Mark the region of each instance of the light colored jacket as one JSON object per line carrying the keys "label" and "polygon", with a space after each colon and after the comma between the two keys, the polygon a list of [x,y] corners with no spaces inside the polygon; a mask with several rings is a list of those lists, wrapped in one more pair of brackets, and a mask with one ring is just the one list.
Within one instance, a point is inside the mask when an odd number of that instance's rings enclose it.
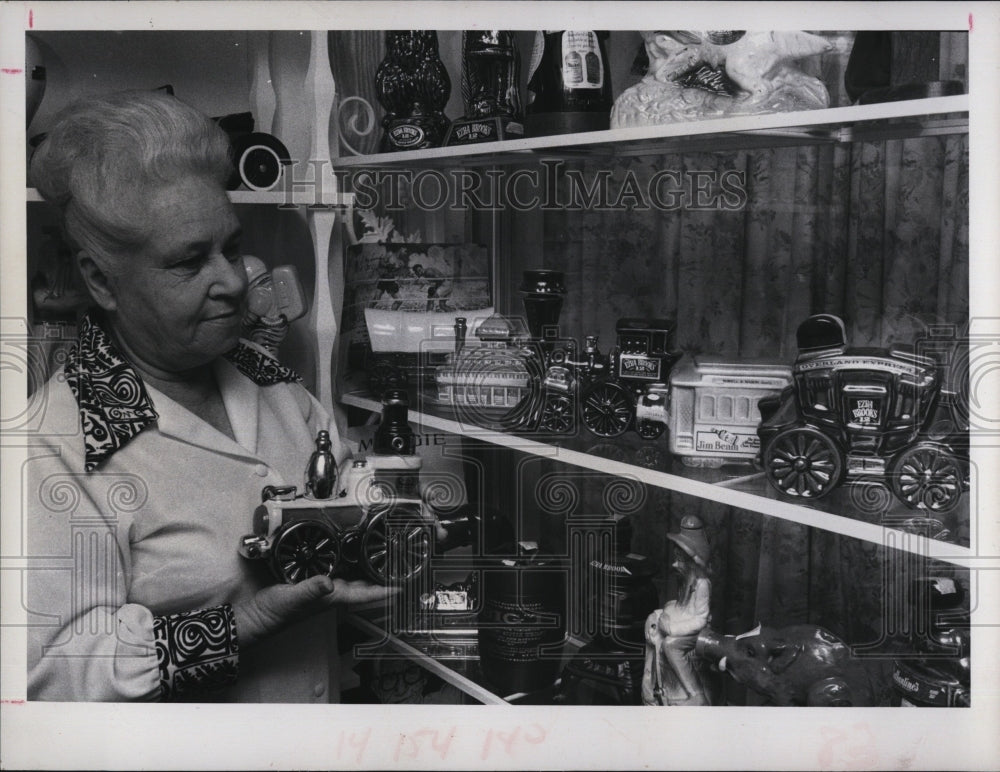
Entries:
{"label": "light colored jacket", "polygon": [[[175,656],[153,639],[158,617],[237,603],[274,580],[264,565],[241,558],[237,552],[238,539],[251,531],[251,518],[265,485],[301,485],[318,430],[329,430],[338,463],[350,454],[333,419],[299,383],[280,382],[260,387],[229,361],[219,360],[215,371],[236,441],[230,439],[157,390],[144,387],[158,416],[89,472],[85,471],[84,439],[80,408],[61,371],[47,385],[41,443],[26,466],[25,517],[29,555],[54,568],[30,571],[27,590],[29,618],[28,697],[35,700],[153,700],[162,698],[160,657]],[[238,677],[221,692],[198,697],[205,701],[325,702],[339,699],[335,613],[331,611],[297,624],[238,654]],[[197,647],[203,641],[178,639],[177,645]],[[87,432],[97,436],[108,428],[88,425]]]}

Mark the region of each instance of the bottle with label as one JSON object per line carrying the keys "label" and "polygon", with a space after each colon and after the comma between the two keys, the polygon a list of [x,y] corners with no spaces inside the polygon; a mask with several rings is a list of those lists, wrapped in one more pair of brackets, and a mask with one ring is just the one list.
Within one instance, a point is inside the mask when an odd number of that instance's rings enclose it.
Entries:
{"label": "bottle with label", "polygon": [[386,109],[380,152],[391,152],[441,146],[451,123],[443,112],[451,92],[451,83],[446,69],[439,56],[437,32],[425,30],[395,30],[386,32],[386,53],[376,72],[375,89],[380,103]]}
{"label": "bottle with label", "polygon": [[538,31],[536,36],[529,69],[525,128],[528,135],[536,136],[608,129],[612,98],[611,80],[606,46],[609,33],[605,31]]}
{"label": "bottle with label", "polygon": [[563,669],[556,702],[572,704],[641,705],[641,686],[643,678],[646,618],[659,606],[658,591],[652,579],[656,567],[646,556],[630,552],[633,530],[628,515],[614,515],[598,524],[592,537],[599,546],[588,558],[585,568],[580,573],[589,592],[583,593],[583,632],[591,638]]}

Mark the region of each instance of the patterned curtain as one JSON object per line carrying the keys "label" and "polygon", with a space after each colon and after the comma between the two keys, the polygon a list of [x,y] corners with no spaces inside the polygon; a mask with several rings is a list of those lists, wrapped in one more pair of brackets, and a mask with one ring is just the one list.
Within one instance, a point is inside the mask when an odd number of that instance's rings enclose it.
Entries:
{"label": "patterned curtain", "polygon": [[[686,203],[669,212],[657,207],[628,211],[593,208],[578,212],[549,212],[540,224],[545,266],[565,271],[571,295],[581,302],[566,305],[562,327],[574,336],[598,333],[605,346],[613,345],[615,320],[625,316],[669,316],[678,319],[677,343],[685,352],[791,359],[796,326],[811,313],[832,312],[844,318],[852,345],[886,345],[913,340],[928,324],[965,323],[968,309],[968,138],[963,134],[900,140],[651,157],[595,159],[575,165],[585,182],[609,172],[611,200],[634,180],[646,192],[656,175],[668,171],[681,182]],[[695,208],[693,186],[703,184],[707,201],[722,200],[711,180],[738,180],[746,200],[740,209]],[[566,184],[563,201],[572,194]]]}
{"label": "patterned curtain", "polygon": [[[796,326],[810,314],[829,311],[844,318],[852,346],[881,346],[912,341],[930,324],[965,325],[968,315],[968,140],[963,134],[907,139],[676,155],[592,159],[572,164],[586,182],[607,171],[612,200],[633,177],[641,191],[663,169],[677,172],[675,179],[719,179],[724,172],[736,172],[745,180],[745,203],[740,207],[613,210],[549,211],[514,235],[512,269],[546,267],[565,271],[569,293],[560,322],[563,333],[577,338],[597,332],[604,352],[614,345],[615,320],[628,316],[674,317],[677,321],[677,345],[686,352],[793,360]],[[889,626],[887,605],[900,588],[890,588],[893,566],[906,558],[906,553],[797,524],[650,488],[644,509],[635,515],[635,543],[660,566],[661,597],[673,597],[668,530],[676,530],[683,514],[696,513],[706,522],[714,553],[713,628],[729,634],[747,631],[760,622],[775,627],[803,623],[821,624],[854,645],[878,646]],[[578,511],[596,511],[601,476],[584,484]],[[727,680],[724,700],[739,703],[757,701]],[[888,654],[870,661],[887,688]]]}

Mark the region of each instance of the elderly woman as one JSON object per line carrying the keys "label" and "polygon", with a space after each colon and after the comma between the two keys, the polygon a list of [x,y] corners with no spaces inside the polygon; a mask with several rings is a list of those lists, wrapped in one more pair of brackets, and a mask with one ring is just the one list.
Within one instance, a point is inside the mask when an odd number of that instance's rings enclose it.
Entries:
{"label": "elderly woman", "polygon": [[338,463],[349,455],[336,424],[292,372],[239,338],[247,282],[240,250],[240,225],[223,186],[231,170],[226,136],[209,119],[171,96],[151,91],[90,99],[63,112],[32,160],[31,176],[44,198],[60,209],[80,273],[95,307],[80,323],[78,344],[47,388],[42,439],[48,447],[34,451],[28,468],[27,533],[30,554],[53,560],[54,569],[31,571],[28,698],[59,700],[148,700],[177,699],[280,702],[335,701],[339,694],[333,605],[387,597],[389,589],[319,576],[295,585],[276,585],[236,552],[264,486],[300,484],[319,429],[328,430]]}

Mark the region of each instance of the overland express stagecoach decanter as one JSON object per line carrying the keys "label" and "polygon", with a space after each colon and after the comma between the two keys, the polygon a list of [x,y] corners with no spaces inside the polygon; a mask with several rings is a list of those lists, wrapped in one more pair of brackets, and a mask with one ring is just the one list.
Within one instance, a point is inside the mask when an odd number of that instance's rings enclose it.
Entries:
{"label": "overland express stagecoach decanter", "polygon": [[845,480],[883,478],[895,496],[907,506],[933,514],[955,509],[969,484],[968,427],[956,405],[957,395],[943,388],[941,370],[936,360],[903,348],[847,348],[844,324],[838,317],[823,313],[807,318],[797,330],[799,353],[793,367],[794,385],[777,398],[760,401],[762,419],[758,431],[762,447],[761,461],[771,484],[784,495],[804,500],[823,497]]}

